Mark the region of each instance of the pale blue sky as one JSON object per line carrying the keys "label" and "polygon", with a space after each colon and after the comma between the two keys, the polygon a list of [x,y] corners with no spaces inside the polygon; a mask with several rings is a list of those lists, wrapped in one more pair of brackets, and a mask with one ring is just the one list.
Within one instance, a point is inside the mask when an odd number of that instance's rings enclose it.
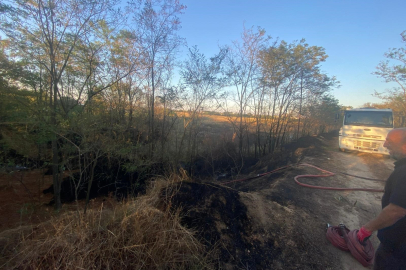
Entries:
{"label": "pale blue sky", "polygon": [[180,1],[187,6],[185,14],[181,15],[182,28],[179,34],[186,39],[188,46],[197,45],[200,51],[208,57],[213,56],[218,50],[218,45],[226,45],[239,38],[242,31],[244,22],[247,28],[259,26],[265,29],[268,35],[290,42],[304,38],[309,45],[323,46],[330,57],[322,65],[322,69],[331,76],[335,75],[341,83],[341,87],[331,93],[344,105],[359,107],[366,102],[380,102],[378,98],[371,97],[375,90],[381,93],[392,86],[371,74],[379,62],[385,59],[383,55],[389,48],[405,46],[401,43],[400,33],[406,29],[406,20],[405,16],[406,0],[388,0],[384,1],[366,0],[291,0],[280,1],[268,0],[184,0]]}

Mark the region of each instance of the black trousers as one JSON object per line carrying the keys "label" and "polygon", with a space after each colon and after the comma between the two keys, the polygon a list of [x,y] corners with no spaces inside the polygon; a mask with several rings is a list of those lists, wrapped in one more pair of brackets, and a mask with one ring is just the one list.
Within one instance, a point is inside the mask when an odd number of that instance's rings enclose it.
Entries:
{"label": "black trousers", "polygon": [[398,249],[393,249],[380,244],[378,248],[375,253],[374,264],[374,270],[406,270],[406,244],[402,245]]}

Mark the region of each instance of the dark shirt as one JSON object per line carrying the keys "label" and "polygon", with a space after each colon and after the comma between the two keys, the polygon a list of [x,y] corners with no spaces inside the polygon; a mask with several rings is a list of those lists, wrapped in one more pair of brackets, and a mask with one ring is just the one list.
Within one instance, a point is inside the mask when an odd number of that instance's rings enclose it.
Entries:
{"label": "dark shirt", "polygon": [[[385,190],[384,194],[382,198],[382,208],[386,207],[390,203],[391,203],[406,209],[406,158],[404,158],[395,162],[395,169],[389,177],[387,181],[385,186]],[[396,249],[401,245],[406,243],[406,217],[404,217],[391,226],[385,228],[378,231],[378,237],[382,244],[388,247]]]}

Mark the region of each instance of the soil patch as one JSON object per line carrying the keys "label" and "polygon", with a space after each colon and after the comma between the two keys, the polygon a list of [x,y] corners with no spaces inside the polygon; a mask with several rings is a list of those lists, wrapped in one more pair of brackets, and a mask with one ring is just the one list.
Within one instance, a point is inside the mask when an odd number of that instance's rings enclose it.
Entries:
{"label": "soil patch", "polygon": [[166,198],[163,202],[165,206],[169,205],[174,209],[180,209],[182,218],[181,222],[183,226],[196,230],[197,236],[205,243],[208,252],[212,252],[216,260],[220,261],[224,269],[267,269],[270,265],[270,261],[281,253],[280,248],[274,246],[274,241],[264,241],[255,231],[247,214],[247,207],[242,201],[239,192],[219,185],[203,183],[181,182],[183,183],[174,184],[171,189],[166,190],[161,197]]}
{"label": "soil patch", "polygon": [[38,223],[47,219],[51,216],[52,210],[44,205],[44,203],[48,203],[52,198],[52,194],[42,194],[42,189],[52,184],[52,176],[44,176],[44,175],[42,170],[33,170],[31,171],[12,171],[0,173],[0,232],[4,230],[20,226]]}

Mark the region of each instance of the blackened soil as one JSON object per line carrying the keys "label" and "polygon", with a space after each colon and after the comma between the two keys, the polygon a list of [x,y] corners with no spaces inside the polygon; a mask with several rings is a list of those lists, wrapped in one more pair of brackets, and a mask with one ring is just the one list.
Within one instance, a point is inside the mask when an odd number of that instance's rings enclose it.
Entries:
{"label": "blackened soil", "polygon": [[254,232],[247,214],[247,207],[241,202],[239,193],[234,190],[214,184],[207,184],[186,182],[182,182],[165,191],[161,198],[170,198],[164,201],[164,205],[170,205],[174,209],[181,209],[182,218],[182,225],[197,231],[197,237],[203,240],[209,252],[214,252],[221,263],[223,269],[266,269],[269,264],[269,260],[276,256],[279,250],[273,246],[272,241],[264,244],[260,241],[251,239]]}

